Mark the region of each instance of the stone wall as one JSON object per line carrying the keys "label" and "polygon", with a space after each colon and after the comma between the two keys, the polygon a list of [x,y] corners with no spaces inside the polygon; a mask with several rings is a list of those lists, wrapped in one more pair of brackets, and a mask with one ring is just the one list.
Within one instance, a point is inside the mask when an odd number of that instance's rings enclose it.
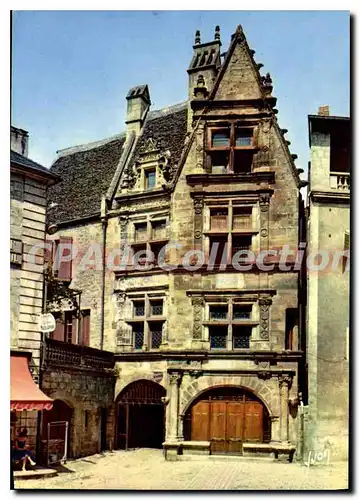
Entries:
{"label": "stone wall", "polygon": [[[75,458],[100,452],[101,426],[101,408],[107,408],[107,449],[111,449],[113,445],[115,417],[114,412],[114,376],[98,376],[78,371],[71,371],[63,369],[48,368],[45,372],[42,386],[42,390],[54,400],[59,399],[68,404],[73,410],[72,420],[70,424],[70,445],[69,456]],[[88,411],[88,426],[85,428],[85,411]]]}

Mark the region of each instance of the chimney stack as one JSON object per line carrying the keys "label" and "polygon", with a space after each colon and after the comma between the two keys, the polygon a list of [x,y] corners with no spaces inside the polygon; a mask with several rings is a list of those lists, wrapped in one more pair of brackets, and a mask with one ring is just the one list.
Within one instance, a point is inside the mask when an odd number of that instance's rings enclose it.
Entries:
{"label": "chimney stack", "polygon": [[151,104],[149,90],[147,85],[140,85],[129,90],[127,97],[126,95],[127,103],[126,128],[126,136],[128,137],[131,132],[134,131],[136,135],[139,135],[143,124],[149,110]]}
{"label": "chimney stack", "polygon": [[12,150],[26,157],[28,157],[28,146],[29,136],[27,131],[11,126],[11,150]]}
{"label": "chimney stack", "polygon": [[318,115],[321,116],[329,116],[330,112],[329,104],[325,106],[319,106],[318,111]]}

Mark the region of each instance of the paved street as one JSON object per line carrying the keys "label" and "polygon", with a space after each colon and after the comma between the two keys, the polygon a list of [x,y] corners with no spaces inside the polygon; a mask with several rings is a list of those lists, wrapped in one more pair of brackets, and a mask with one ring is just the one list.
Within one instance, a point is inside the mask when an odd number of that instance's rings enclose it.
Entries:
{"label": "paved street", "polygon": [[128,452],[122,451],[108,452],[102,455],[96,455],[68,462],[58,476],[46,479],[15,481],[16,489],[32,488],[49,489],[114,489],[147,490],[291,490],[347,489],[347,464],[343,462],[334,463],[329,465],[319,465],[308,468],[295,463],[284,463],[217,458],[171,462],[165,461],[161,450],[140,449]]}

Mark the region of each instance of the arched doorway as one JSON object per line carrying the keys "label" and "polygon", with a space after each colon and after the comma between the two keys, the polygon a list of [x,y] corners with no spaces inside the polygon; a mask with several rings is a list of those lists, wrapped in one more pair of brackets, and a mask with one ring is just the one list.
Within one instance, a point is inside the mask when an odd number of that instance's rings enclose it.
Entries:
{"label": "arched doorway", "polygon": [[184,420],[184,440],[201,441],[211,441],[211,453],[242,454],[242,446],[244,442],[269,442],[271,438],[271,431],[269,414],[267,409],[260,399],[248,390],[238,387],[217,387],[208,390],[199,395],[190,406],[186,412]]}
{"label": "arched doorway", "polygon": [[154,382],[147,380],[139,380],[128,385],[119,395],[117,399],[117,427],[116,436],[117,448],[123,449],[144,448],[162,448],[162,444],[164,440],[165,418],[165,411],[162,399],[166,394],[166,390],[160,385]]}
{"label": "arched doorway", "polygon": [[[49,411],[44,411],[42,417],[42,430],[41,434],[42,438],[42,460],[45,464],[47,461],[47,454],[54,458],[61,458],[65,450],[65,438],[66,440],[67,458],[72,457],[71,448],[71,440],[70,438],[72,430],[71,426],[73,414],[73,409],[65,401],[56,398],[53,403],[53,408]],[[67,422],[67,434],[66,432],[64,422]],[[52,425],[49,427],[50,422]]]}

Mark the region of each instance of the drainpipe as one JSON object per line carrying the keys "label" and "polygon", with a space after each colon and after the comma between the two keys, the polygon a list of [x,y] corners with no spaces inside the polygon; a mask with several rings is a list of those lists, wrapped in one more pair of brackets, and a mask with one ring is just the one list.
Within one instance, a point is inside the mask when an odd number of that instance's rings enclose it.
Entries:
{"label": "drainpipe", "polygon": [[104,334],[105,312],[105,292],[106,270],[106,237],[108,221],[107,217],[106,208],[106,203],[105,196],[103,196],[101,204],[101,209],[102,231],[102,282],[101,305],[101,328],[100,345],[100,349],[103,350],[104,344]]}

